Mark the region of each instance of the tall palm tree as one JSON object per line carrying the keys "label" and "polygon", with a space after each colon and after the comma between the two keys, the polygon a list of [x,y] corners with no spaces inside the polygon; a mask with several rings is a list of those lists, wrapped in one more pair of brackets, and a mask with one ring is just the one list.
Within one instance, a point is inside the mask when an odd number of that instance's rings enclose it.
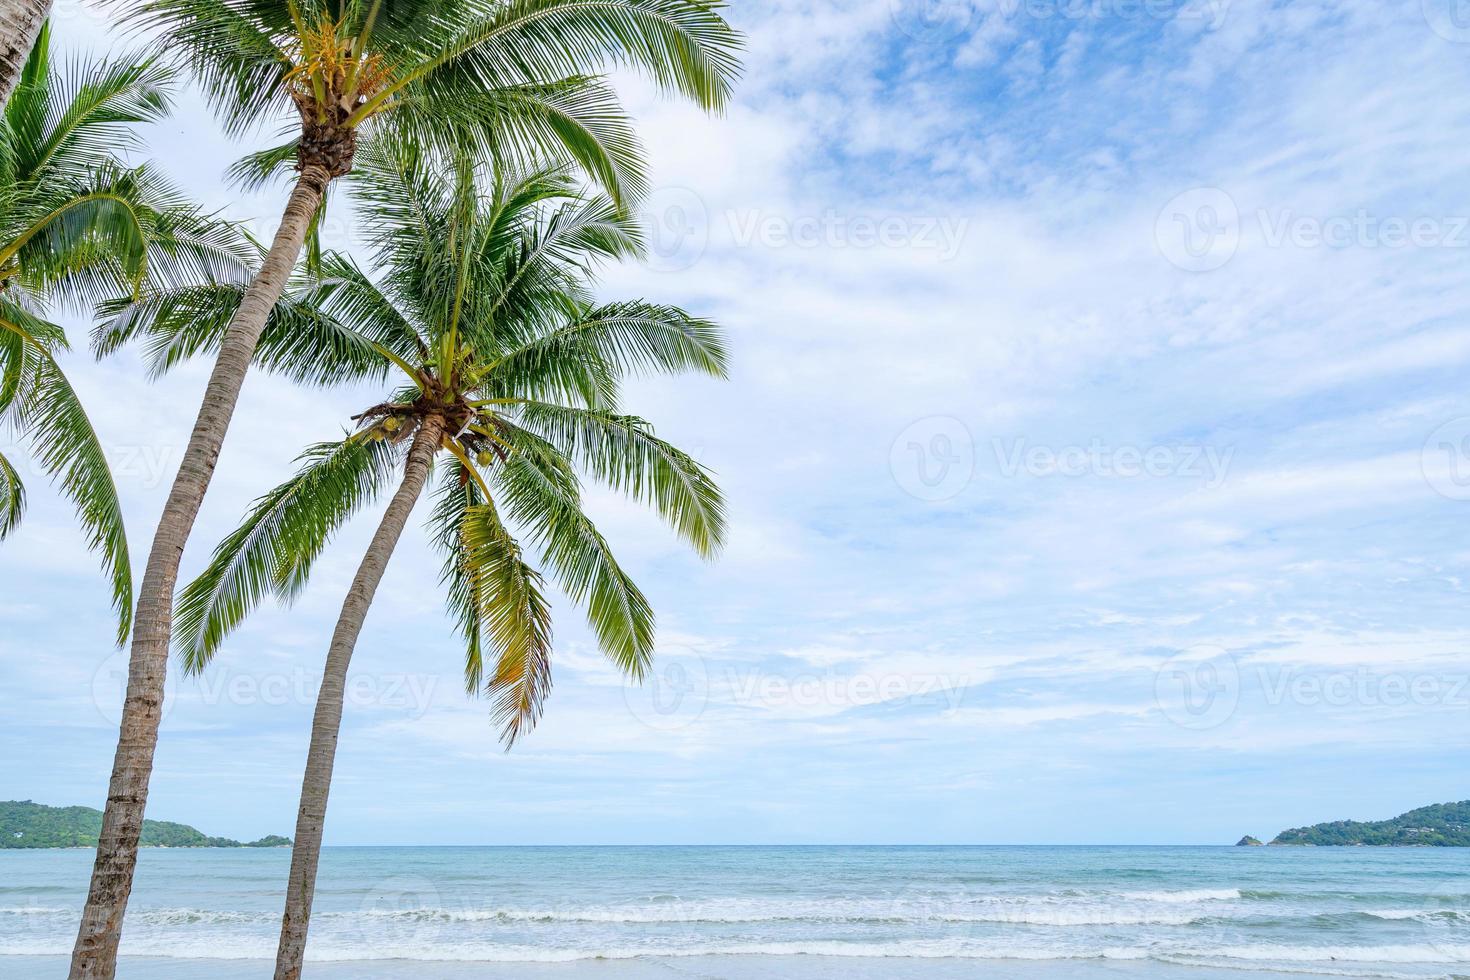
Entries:
{"label": "tall palm tree", "polygon": [[[47,318],[53,306],[84,306],[105,296],[134,292],[147,278],[163,284],[216,281],[245,271],[244,241],[229,228],[199,215],[148,167],[125,168],[116,153],[137,146],[135,127],[166,115],[168,71],[141,58],[75,63],[62,73],[51,65],[49,29],[42,29],[0,120],[0,421],[30,441],[37,461],[75,506],[90,546],[101,554],[119,616],[118,643],[126,640],[132,612],[132,579],[126,538],[116,490],[101,442],[56,357],[68,346],[62,327]],[[25,490],[18,466],[0,454],[0,539],[16,528],[24,510]]]}
{"label": "tall palm tree", "polygon": [[229,131],[240,134],[279,111],[294,112],[300,123],[294,141],[247,157],[238,173],[247,180],[264,180],[295,164],[296,176],[276,234],[224,337],[173,487],[168,495],[140,588],[122,723],[89,892],[72,959],[71,980],[112,977],[133,872],[156,740],[172,625],[172,602],[180,557],[200,507],[253,353],[275,303],[280,298],[332,181],[350,172],[360,133],[377,129],[446,152],[468,148],[488,159],[521,163],[544,154],[575,161],[622,205],[637,198],[645,185],[637,142],[610,86],[588,73],[616,63],[642,70],[658,84],[712,110],[725,106],[737,69],[738,36],[722,18],[717,0],[296,0],[144,0],[128,17],[189,66]]}
{"label": "tall palm tree", "polygon": [[[524,559],[515,528],[540,551],[541,562],[571,599],[583,606],[602,648],[622,670],[641,677],[653,651],[653,612],[582,508],[578,469],[654,506],[699,553],[712,557],[723,536],[723,501],[705,468],[655,435],[645,421],[615,411],[619,382],[630,370],[695,371],[724,376],[725,352],[717,327],[675,308],[640,302],[593,305],[587,290],[590,263],[639,251],[638,230],[607,200],[580,200],[565,177],[553,171],[494,181],[483,195],[468,164],[449,175],[425,169],[413,154],[375,146],[362,166],[371,180],[363,197],[384,274],[376,281],[343,257],[327,256],[319,279],[301,282],[281,302],[260,352],[265,365],[334,380],[402,373],[405,384],[356,417],[356,432],[305,452],[297,475],[260,499],[242,525],[219,545],[208,568],[180,593],[178,645],[188,671],[202,670],[227,636],[269,592],[288,601],[305,585],[314,561],[347,518],[398,482],[353,580],[332,637],[312,728],[275,975],[280,980],[300,976],[349,662],[385,567],[440,453],[448,458],[430,523],[445,558],[442,584],[466,641],[465,684],[490,696],[507,745],[535,724],[550,685],[551,619],[541,573]],[[230,299],[196,290],[149,298],[123,312],[106,342],[149,332],[159,367],[219,342]],[[313,325],[292,333],[287,323]]]}

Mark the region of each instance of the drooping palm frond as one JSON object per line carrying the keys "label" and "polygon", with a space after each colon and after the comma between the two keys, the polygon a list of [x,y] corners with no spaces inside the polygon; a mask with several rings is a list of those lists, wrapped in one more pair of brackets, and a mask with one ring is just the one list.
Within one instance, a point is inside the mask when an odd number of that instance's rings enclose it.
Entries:
{"label": "drooping palm frond", "polygon": [[434,544],[444,556],[440,580],[446,606],[466,644],[464,679],[467,691],[472,694],[478,693],[484,682],[484,626],[479,599],[483,586],[479,578],[479,569],[466,561],[463,552],[466,516],[472,509],[485,503],[486,499],[480,491],[478,482],[471,479],[465,465],[456,460],[444,467],[428,523]]}
{"label": "drooping palm frond", "polygon": [[462,525],[462,558],[467,568],[467,577],[475,583],[474,601],[486,644],[496,659],[484,688],[493,701],[493,717],[501,727],[503,741],[509,746],[536,724],[551,686],[551,611],[541,587],[541,576],[524,561],[520,546],[502,523],[492,503],[488,502],[465,509]]}
{"label": "drooping palm frond", "polygon": [[510,519],[523,528],[540,550],[542,562],[553,571],[562,590],[586,611],[588,622],[598,638],[600,648],[627,674],[638,680],[646,673],[654,646],[654,613],[647,599],[614,558],[610,546],[584,511],[576,475],[569,461],[551,445],[522,431],[507,430],[505,435],[513,448],[505,462],[492,470],[492,488],[498,492]]}
{"label": "drooping palm frond", "polygon": [[180,593],[175,616],[177,647],[189,672],[198,672],[205,667],[229,634],[269,592],[285,602],[294,598],[308,578],[312,565],[337,529],[361,507],[371,502],[386,484],[392,472],[396,454],[389,444],[348,438],[339,442],[318,444],[301,455],[299,473],[258,500],[242,524],[217,547],[207,569]]}
{"label": "drooping palm frond", "polygon": [[5,413],[11,423],[28,438],[38,465],[51,476],[62,493],[73,503],[91,549],[100,553],[105,571],[111,580],[113,604],[119,616],[118,643],[124,642],[130,630],[132,610],[132,574],[121,508],[106,454],[76,394],[52,356],[51,348],[39,336],[49,326],[9,300],[0,299],[0,330],[19,339],[30,361],[23,368]]}
{"label": "drooping palm frond", "polygon": [[646,422],[638,417],[532,400],[514,400],[519,423],[532,432],[561,447],[596,478],[611,487],[653,505],[665,520],[701,555],[712,558],[722,546],[725,532],[725,510],[723,498],[708,469],[684,452],[655,436]]}
{"label": "drooping palm frond", "polygon": [[23,514],[25,503],[25,491],[22,479],[16,468],[4,455],[0,453],[0,539],[6,537],[17,525]]}

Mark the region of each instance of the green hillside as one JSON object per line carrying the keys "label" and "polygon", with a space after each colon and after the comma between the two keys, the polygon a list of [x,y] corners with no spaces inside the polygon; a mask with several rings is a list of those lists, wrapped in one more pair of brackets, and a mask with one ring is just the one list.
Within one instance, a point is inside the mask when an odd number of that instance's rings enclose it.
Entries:
{"label": "green hillside", "polygon": [[[0,848],[96,847],[102,822],[102,811],[80,806],[58,808],[27,801],[2,801],[0,805]],[[267,847],[290,846],[290,839],[273,835],[254,842],[244,843],[226,838],[208,836],[188,825],[166,821],[144,820],[141,847]]]}
{"label": "green hillside", "polygon": [[1354,846],[1445,846],[1470,847],[1470,801],[1427,806],[1413,810],[1393,819],[1373,822],[1337,821],[1283,831],[1270,844],[1277,845]]}

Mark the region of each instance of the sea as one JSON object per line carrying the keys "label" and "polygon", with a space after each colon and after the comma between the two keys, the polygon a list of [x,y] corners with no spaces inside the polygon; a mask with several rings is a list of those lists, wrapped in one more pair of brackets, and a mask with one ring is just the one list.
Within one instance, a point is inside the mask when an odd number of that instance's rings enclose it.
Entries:
{"label": "sea", "polygon": [[[337,847],[324,850],[309,943],[307,976],[327,980],[430,980],[714,978],[828,980],[1028,978],[1470,977],[1470,848],[788,846],[590,847]],[[240,980],[270,977],[289,851],[238,849],[145,849],[126,919],[119,976],[125,980]],[[86,850],[0,850],[0,978],[63,978],[92,859]]]}

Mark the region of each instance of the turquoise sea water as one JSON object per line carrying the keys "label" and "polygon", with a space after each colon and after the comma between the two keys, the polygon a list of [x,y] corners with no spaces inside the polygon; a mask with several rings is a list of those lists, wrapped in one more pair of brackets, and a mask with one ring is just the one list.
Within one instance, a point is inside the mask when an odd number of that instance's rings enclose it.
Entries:
{"label": "turquoise sea water", "polygon": [[[643,976],[979,977],[1307,975],[1417,978],[1470,976],[1470,851],[1452,849],[1350,849],[1134,847],[643,847],[449,848],[328,848],[323,857],[308,957],[318,977],[394,977]],[[127,920],[124,977],[269,976],[288,851],[145,850]],[[0,977],[62,977],[90,867],[90,851],[0,851]]]}

